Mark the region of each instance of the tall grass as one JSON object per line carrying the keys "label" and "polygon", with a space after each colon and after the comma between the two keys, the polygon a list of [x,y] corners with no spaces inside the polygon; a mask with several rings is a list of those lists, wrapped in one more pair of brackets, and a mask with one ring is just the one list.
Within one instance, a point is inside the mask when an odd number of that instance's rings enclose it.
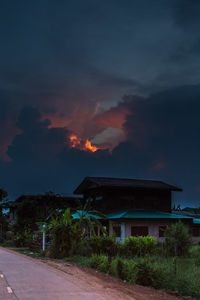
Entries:
{"label": "tall grass", "polygon": [[[128,283],[135,283],[148,286],[151,286],[157,289],[163,289],[177,291],[182,295],[195,297],[195,299],[200,299],[200,266],[196,262],[196,257],[184,258],[164,258],[159,256],[137,257],[130,259],[126,258],[116,257],[110,262],[107,255],[94,255],[91,257],[77,257],[78,264],[89,266],[98,270],[117,277]],[[76,263],[76,257],[66,259]]]}

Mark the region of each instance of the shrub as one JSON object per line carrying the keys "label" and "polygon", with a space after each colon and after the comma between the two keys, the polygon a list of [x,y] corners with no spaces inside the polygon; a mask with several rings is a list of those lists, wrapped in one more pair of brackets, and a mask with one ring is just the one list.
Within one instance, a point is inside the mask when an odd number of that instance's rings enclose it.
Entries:
{"label": "shrub", "polygon": [[190,247],[189,253],[191,258],[192,257],[198,259],[199,258],[200,260],[200,246],[198,245],[199,246],[194,246]]}
{"label": "shrub", "polygon": [[99,264],[97,268],[97,270],[101,271],[102,272],[107,273],[109,272],[109,268],[108,257],[106,256],[101,255],[99,260]]}
{"label": "shrub", "polygon": [[118,257],[117,263],[117,267],[116,265],[118,277],[123,280],[127,280],[127,276],[128,278],[127,273],[128,273],[127,266],[123,260],[119,258]]}
{"label": "shrub", "polygon": [[129,256],[132,257],[139,255],[140,247],[139,241],[137,237],[131,236],[127,238],[125,238],[125,239],[123,247],[123,252],[124,256],[129,257]]}
{"label": "shrub", "polygon": [[113,259],[110,265],[109,271],[111,275],[118,277],[130,283],[135,283],[137,274],[136,265],[135,261],[134,261],[130,259],[123,259],[119,257],[115,257],[117,258]]}
{"label": "shrub", "polygon": [[15,245],[14,241],[12,240],[6,240],[0,245],[3,247],[14,247]]}
{"label": "shrub", "polygon": [[161,288],[163,284],[164,274],[163,270],[157,267],[156,269],[148,260],[145,259],[137,263],[136,268],[137,268],[137,272],[136,283],[139,284],[146,286],[151,286],[155,288]]}
{"label": "shrub", "polygon": [[140,256],[151,255],[152,255],[155,250],[156,246],[156,241],[155,237],[149,236],[141,236],[139,237],[138,237],[140,248]]}
{"label": "shrub", "polygon": [[116,242],[115,238],[111,236],[91,236],[88,241],[88,243],[92,253],[95,254],[104,254],[109,256],[109,257],[117,255],[117,254],[119,250],[119,246],[118,242]]}
{"label": "shrub", "polygon": [[30,247],[32,243],[32,233],[27,231],[23,231],[25,232],[18,232],[14,235],[13,240],[15,244],[16,247]]}
{"label": "shrub", "polygon": [[91,249],[92,254],[100,254],[101,244],[101,238],[98,236],[94,236],[96,235],[92,236],[88,239],[88,244]]}
{"label": "shrub", "polygon": [[55,258],[62,258],[68,256],[72,254],[74,249],[74,245],[73,240],[75,240],[75,235],[70,226],[65,226],[61,224],[58,224],[52,231],[52,242],[50,246],[50,257]]}
{"label": "shrub", "polygon": [[125,280],[126,278],[125,267],[124,263],[122,259],[118,258],[117,263],[117,273],[120,279]]}
{"label": "shrub", "polygon": [[91,267],[96,269],[102,272],[108,273],[109,267],[108,261],[108,257],[103,255],[98,255],[94,254],[96,255],[92,255],[91,259],[90,264]]}
{"label": "shrub", "polygon": [[156,239],[153,237],[145,236],[133,237],[135,236],[131,236],[127,238],[126,237],[123,247],[123,255],[127,257],[142,256],[148,255],[152,255],[154,251],[156,248]]}
{"label": "shrub", "polygon": [[166,229],[165,234],[165,241],[164,243],[166,250],[167,255],[172,256],[187,256],[189,253],[189,249],[192,242],[190,234],[188,229],[182,222],[178,222],[178,223],[172,225]]}
{"label": "shrub", "polygon": [[85,240],[81,239],[81,240],[77,242],[77,246],[75,247],[74,248],[73,255],[84,256],[90,256],[91,254],[91,248],[90,248],[87,240]]}

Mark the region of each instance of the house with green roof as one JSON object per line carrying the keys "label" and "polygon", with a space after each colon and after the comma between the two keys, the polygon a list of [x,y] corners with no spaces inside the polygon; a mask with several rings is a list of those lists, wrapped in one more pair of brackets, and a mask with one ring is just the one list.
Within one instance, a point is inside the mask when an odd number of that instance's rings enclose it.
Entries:
{"label": "house with green roof", "polygon": [[161,181],[118,178],[92,177],[86,177],[75,190],[74,194],[83,196],[83,201],[85,202],[90,199],[94,209],[100,211],[106,216],[106,220],[102,221],[107,228],[110,235],[115,234],[117,239],[123,241],[126,237],[144,235],[155,236],[158,241],[163,240],[166,227],[176,222],[180,221],[188,225],[196,242],[200,242],[200,219],[188,216],[172,213],[172,202],[171,198],[172,192],[182,192],[181,188],[166,183]]}

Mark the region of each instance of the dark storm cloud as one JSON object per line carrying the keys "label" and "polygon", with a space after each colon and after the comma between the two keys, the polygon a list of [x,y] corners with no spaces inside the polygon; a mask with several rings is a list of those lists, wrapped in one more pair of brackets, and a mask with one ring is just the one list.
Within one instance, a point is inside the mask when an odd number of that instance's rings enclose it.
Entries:
{"label": "dark storm cloud", "polygon": [[[19,90],[28,94],[52,93],[64,95],[69,99],[72,94],[81,93],[88,96],[90,100],[95,99],[106,102],[119,100],[124,93],[131,93],[152,91],[151,86],[159,85],[155,81],[167,66],[162,62],[170,55],[184,38],[184,34],[180,33],[178,22],[179,15],[185,10],[183,2],[189,5],[187,1],[139,1],[92,1],[60,1],[56,3],[52,1],[21,1],[17,3],[13,1],[4,3],[1,9],[1,27],[0,85],[14,90]],[[95,76],[91,76],[94,72],[99,73],[100,83]],[[110,73],[113,79],[109,80]],[[57,96],[54,101],[59,101]],[[174,85],[174,79],[170,83]]]}
{"label": "dark storm cloud", "polygon": [[11,159],[15,162],[21,162],[31,163],[35,161],[38,163],[45,161],[48,161],[49,163],[55,159],[56,155],[65,144],[67,135],[67,130],[63,128],[53,128],[49,129],[50,122],[48,119],[44,120],[41,120],[41,115],[36,108],[27,107],[22,110],[16,125],[22,131],[14,139],[11,146],[8,147],[7,153]]}
{"label": "dark storm cloud", "polygon": [[199,34],[199,30],[198,30],[200,23],[200,17],[199,19],[200,11],[200,2],[197,0],[178,0],[180,1],[175,1],[176,3],[175,15],[176,19],[176,24],[178,24],[183,30],[188,31],[193,31],[193,34]]}
{"label": "dark storm cloud", "polygon": [[199,180],[200,158],[199,159],[200,145],[199,133],[200,131],[200,121],[199,117],[200,109],[200,85],[196,86],[187,86],[155,94],[146,99],[134,101],[130,102],[129,107],[134,114],[128,116],[125,126],[128,134],[128,139],[133,141],[139,151],[143,151],[147,156],[144,155],[145,158],[149,156],[149,164],[145,164],[149,169],[148,174],[162,178],[184,187],[186,192],[182,197],[186,202],[195,202],[200,205],[199,194],[195,193],[195,189],[199,184]]}

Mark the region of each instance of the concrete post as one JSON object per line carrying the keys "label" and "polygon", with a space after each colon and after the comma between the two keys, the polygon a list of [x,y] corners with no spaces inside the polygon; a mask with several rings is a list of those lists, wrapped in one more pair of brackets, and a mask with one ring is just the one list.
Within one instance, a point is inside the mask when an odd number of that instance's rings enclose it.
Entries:
{"label": "concrete post", "polygon": [[121,223],[121,242],[123,243],[125,239],[125,223]]}
{"label": "concrete post", "polygon": [[[44,230],[43,234],[42,245],[42,250],[45,251],[46,246],[45,248],[46,244],[45,246],[46,240],[45,242],[46,239],[46,235],[45,237],[46,232]],[[43,225],[43,228],[45,228],[45,225]]]}

